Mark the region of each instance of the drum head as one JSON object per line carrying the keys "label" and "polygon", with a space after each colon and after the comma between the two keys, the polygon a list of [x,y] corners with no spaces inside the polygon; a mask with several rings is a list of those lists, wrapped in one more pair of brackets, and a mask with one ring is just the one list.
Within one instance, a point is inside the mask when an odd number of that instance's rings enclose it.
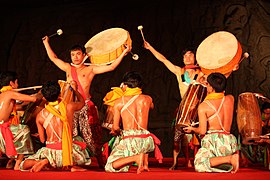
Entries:
{"label": "drum head", "polygon": [[[118,52],[118,49],[125,44],[127,44],[131,45],[131,41],[128,31],[124,29],[120,28],[110,28],[99,33],[94,36],[85,44],[86,52],[90,57],[91,62],[95,64],[106,64],[110,63],[117,58],[117,55],[113,54],[117,50],[116,54],[120,55],[121,51]],[[94,59],[97,57],[99,58],[101,55],[101,60],[95,61],[97,62],[92,62],[92,59]],[[130,42],[126,42],[129,41],[130,41]],[[113,58],[111,57],[114,56]]]}
{"label": "drum head", "polygon": [[239,61],[240,60],[242,51],[240,43],[237,40],[235,36],[231,33],[224,31],[220,31],[212,34],[205,39],[199,46],[196,52],[196,58],[199,65],[201,67],[204,74],[209,74],[213,72],[219,72],[224,74],[228,73],[232,71],[234,67]]}

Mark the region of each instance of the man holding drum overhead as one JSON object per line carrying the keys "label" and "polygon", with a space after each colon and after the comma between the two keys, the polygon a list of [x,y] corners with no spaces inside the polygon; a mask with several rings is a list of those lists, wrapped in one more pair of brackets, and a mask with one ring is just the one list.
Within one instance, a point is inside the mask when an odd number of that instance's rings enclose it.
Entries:
{"label": "man holding drum overhead", "polygon": [[[195,57],[194,53],[191,49],[187,49],[183,51],[183,61],[185,65],[186,66],[182,68],[178,66],[173,64],[164,56],[155,49],[146,41],[144,41],[144,47],[149,50],[150,50],[153,55],[167,67],[170,71],[176,75],[178,82],[180,94],[182,99],[187,91],[189,86],[191,82],[198,79],[199,80],[203,75],[200,70],[198,66],[195,65]],[[173,158],[174,161],[172,166],[169,170],[174,170],[177,166],[177,158],[180,152],[179,145],[180,144],[182,145],[183,151],[186,159],[187,167],[192,167],[191,163],[189,159],[188,144],[188,136],[181,130],[177,128],[175,128],[174,137]],[[194,138],[196,138],[195,135]]]}
{"label": "man holding drum overhead", "polygon": [[87,54],[85,52],[85,48],[77,45],[71,48],[70,53],[71,58],[72,62],[71,64],[65,62],[57,57],[57,56],[52,49],[49,43],[49,37],[45,36],[43,39],[43,43],[50,59],[57,66],[66,73],[66,79],[69,82],[74,79],[77,82],[79,91],[85,99],[85,106],[79,111],[74,113],[73,126],[73,136],[78,135],[78,128],[79,132],[87,144],[87,146],[93,155],[97,157],[100,169],[104,167],[104,163],[102,157],[102,146],[101,142],[102,138],[102,129],[98,117],[96,108],[93,102],[90,100],[91,96],[89,93],[92,80],[96,74],[101,74],[106,72],[113,71],[120,63],[125,55],[130,51],[131,47],[127,46],[120,55],[111,64],[102,66],[94,65],[86,66],[83,61],[87,58]]}
{"label": "man holding drum overhead", "polygon": [[234,97],[231,95],[224,95],[225,90],[227,81],[225,76],[220,73],[211,73],[207,78],[207,82],[206,82],[208,94],[203,102],[199,106],[198,110],[199,122],[199,127],[192,127],[190,126],[183,129],[188,133],[193,132],[204,136],[201,141],[201,147],[196,154],[194,163],[196,171],[201,172],[227,172],[236,173],[239,168],[239,158],[237,141],[236,137],[232,134],[230,134],[230,131],[233,118],[234,104]]}

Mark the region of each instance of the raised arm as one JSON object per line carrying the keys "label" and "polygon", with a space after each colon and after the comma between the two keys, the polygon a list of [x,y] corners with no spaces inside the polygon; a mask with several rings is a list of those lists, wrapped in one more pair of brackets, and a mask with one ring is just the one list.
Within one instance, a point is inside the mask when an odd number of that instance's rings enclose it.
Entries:
{"label": "raised arm", "polygon": [[68,69],[70,65],[57,57],[57,56],[52,49],[49,43],[49,38],[48,36],[44,36],[46,37],[42,38],[43,42],[44,45],[48,56],[49,56],[49,58],[57,67],[66,72]]}
{"label": "raised arm", "polygon": [[120,63],[124,57],[131,49],[131,47],[130,46],[126,46],[126,47],[119,57],[109,65],[99,66],[94,66],[93,69],[93,73],[96,74],[101,74],[106,72],[113,71]]}
{"label": "raised arm", "polygon": [[150,50],[151,53],[160,61],[173,73],[176,74],[180,71],[180,67],[173,64],[163,55],[160,53],[155,49],[146,41],[144,41],[144,47],[149,50]]}

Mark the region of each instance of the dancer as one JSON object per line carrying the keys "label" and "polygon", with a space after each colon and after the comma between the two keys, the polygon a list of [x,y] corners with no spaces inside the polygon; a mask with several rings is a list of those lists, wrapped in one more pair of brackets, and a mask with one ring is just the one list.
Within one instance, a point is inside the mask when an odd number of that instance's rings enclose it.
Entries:
{"label": "dancer", "polygon": [[[160,61],[173,73],[176,75],[178,83],[181,98],[182,100],[189,86],[192,82],[197,80],[199,81],[203,76],[198,66],[195,65],[196,61],[194,51],[190,48],[189,48],[183,51],[183,61],[185,65],[186,66],[182,68],[178,66],[171,63],[165,56],[160,53],[155,49],[146,41],[144,41],[144,47],[147,49]],[[192,140],[195,144],[194,143],[195,147],[194,154],[196,154],[196,149],[199,145],[199,141],[197,140],[196,136],[192,136],[191,134],[185,134],[184,130],[177,128],[174,124],[174,133],[173,156],[173,164],[170,168],[170,170],[173,170],[177,168],[177,158],[180,152],[180,147],[181,145],[186,161],[186,166],[188,167],[192,167],[191,161],[189,159],[189,151],[188,149],[189,139],[193,138]]]}
{"label": "dancer", "polygon": [[208,94],[204,101],[200,104],[198,109],[199,123],[199,127],[187,127],[183,129],[188,133],[193,132],[204,136],[201,142],[201,147],[196,154],[194,163],[196,171],[201,172],[227,172],[236,173],[239,168],[239,158],[237,141],[236,137],[232,134],[230,134],[230,131],[233,118],[234,102],[234,97],[231,95],[224,95],[225,90],[227,81],[225,76],[220,73],[211,73],[207,78],[207,82],[206,82]]}
{"label": "dancer", "polygon": [[92,65],[88,66],[84,65],[84,60],[86,59],[87,55],[84,47],[77,45],[73,46],[70,50],[70,54],[72,62],[72,65],[63,61],[64,60],[59,59],[52,49],[49,43],[49,37],[45,36],[43,39],[44,46],[51,61],[58,67],[63,71],[66,72],[66,79],[69,82],[74,79],[77,82],[79,91],[85,99],[85,106],[79,111],[74,113],[73,128],[73,135],[74,137],[78,135],[82,136],[86,143],[88,148],[93,155],[97,158],[98,162],[100,168],[104,168],[104,164],[102,156],[102,128],[98,118],[97,108],[91,100],[90,89],[92,81],[95,75],[100,74],[107,72],[112,71],[119,65],[125,55],[131,50],[131,46],[126,46],[126,48],[118,58],[109,65],[100,66],[96,65]]}
{"label": "dancer", "polygon": [[74,111],[78,111],[80,109],[84,106],[84,99],[77,90],[77,85],[75,81],[71,81],[71,86],[73,89],[74,93],[77,98],[77,102],[71,102],[67,104],[59,98],[60,92],[60,86],[57,81],[47,81],[42,87],[41,91],[44,97],[48,102],[42,110],[38,114],[36,118],[36,122],[38,130],[40,140],[43,144],[46,140],[46,147],[43,147],[40,149],[33,155],[24,160],[21,164],[20,168],[23,170],[30,170],[30,172],[37,172],[41,171],[45,167],[49,168],[58,169],[67,169],[72,171],[81,171],[86,170],[75,165],[82,165],[89,164],[89,160],[88,155],[85,149],[77,143],[72,141],[72,135],[71,130]]}
{"label": "dancer", "polygon": [[16,115],[16,100],[21,101],[25,101],[34,102],[36,101],[36,97],[23,94],[17,92],[12,90],[18,88],[18,81],[17,74],[14,72],[9,71],[0,73],[0,132],[0,154],[5,153],[9,159],[8,164],[7,162],[6,168],[12,168],[13,166],[12,164],[15,158],[16,162],[13,170],[19,170],[19,166],[21,162],[26,154],[33,154],[34,152],[32,141],[30,135],[30,130],[28,126],[16,123],[17,124],[13,124],[10,120],[15,118],[11,116]]}
{"label": "dancer", "polygon": [[[121,87],[126,95],[122,96],[122,97],[115,100],[114,105],[114,120],[112,129],[111,133],[115,135],[121,134],[122,136],[119,144],[114,147],[107,161],[105,168],[106,172],[128,172],[130,163],[136,162],[138,166],[137,172],[138,174],[145,170],[145,171],[149,171],[148,164],[148,153],[156,150],[156,157],[161,164],[163,158],[157,146],[160,142],[157,137],[152,134],[147,130],[148,124],[148,120],[149,110],[153,108],[154,105],[150,96],[142,94],[142,79],[141,75],[137,72],[132,72],[126,73],[123,79],[123,83]],[[120,131],[120,119],[124,130]]]}

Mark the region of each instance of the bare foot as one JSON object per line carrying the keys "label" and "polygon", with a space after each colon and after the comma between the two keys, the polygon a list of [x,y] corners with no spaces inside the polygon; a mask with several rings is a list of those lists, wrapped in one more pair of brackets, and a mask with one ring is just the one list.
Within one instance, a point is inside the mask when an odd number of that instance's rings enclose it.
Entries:
{"label": "bare foot", "polygon": [[24,157],[24,155],[22,154],[18,154],[18,158],[17,156],[16,161],[14,168],[14,170],[20,170],[20,165]]}
{"label": "bare foot", "polygon": [[136,159],[135,163],[136,162],[138,166],[137,170],[137,174],[139,174],[144,170],[143,166],[144,154],[142,153],[137,156],[140,156]]}
{"label": "bare foot", "polygon": [[50,162],[46,159],[45,159],[43,160],[42,160],[33,166],[30,170],[30,172],[37,172],[41,171],[42,168]]}
{"label": "bare foot", "polygon": [[16,160],[15,167],[14,165],[14,170],[20,170],[20,162],[21,164],[22,160]]}
{"label": "bare foot", "polygon": [[173,170],[177,169],[176,166],[176,164],[173,164],[169,169],[169,170]]}
{"label": "bare foot", "polygon": [[71,172],[78,172],[87,171],[87,169],[82,168],[78,166],[72,166],[71,168]]}
{"label": "bare foot", "polygon": [[189,160],[188,159],[187,168],[192,168],[193,167],[191,161]]}
{"label": "bare foot", "polygon": [[7,170],[8,169],[12,169],[14,167],[13,162],[14,159],[9,159],[6,165]]}
{"label": "bare foot", "polygon": [[239,154],[233,154],[231,158],[231,163],[233,167],[233,168],[231,172],[232,173],[236,173],[239,169]]}
{"label": "bare foot", "polygon": [[148,165],[148,154],[145,154],[144,157],[143,167],[144,171],[150,172],[148,171],[150,171]]}
{"label": "bare foot", "polygon": [[148,165],[144,165],[143,168],[143,170],[149,172],[150,171]]}

